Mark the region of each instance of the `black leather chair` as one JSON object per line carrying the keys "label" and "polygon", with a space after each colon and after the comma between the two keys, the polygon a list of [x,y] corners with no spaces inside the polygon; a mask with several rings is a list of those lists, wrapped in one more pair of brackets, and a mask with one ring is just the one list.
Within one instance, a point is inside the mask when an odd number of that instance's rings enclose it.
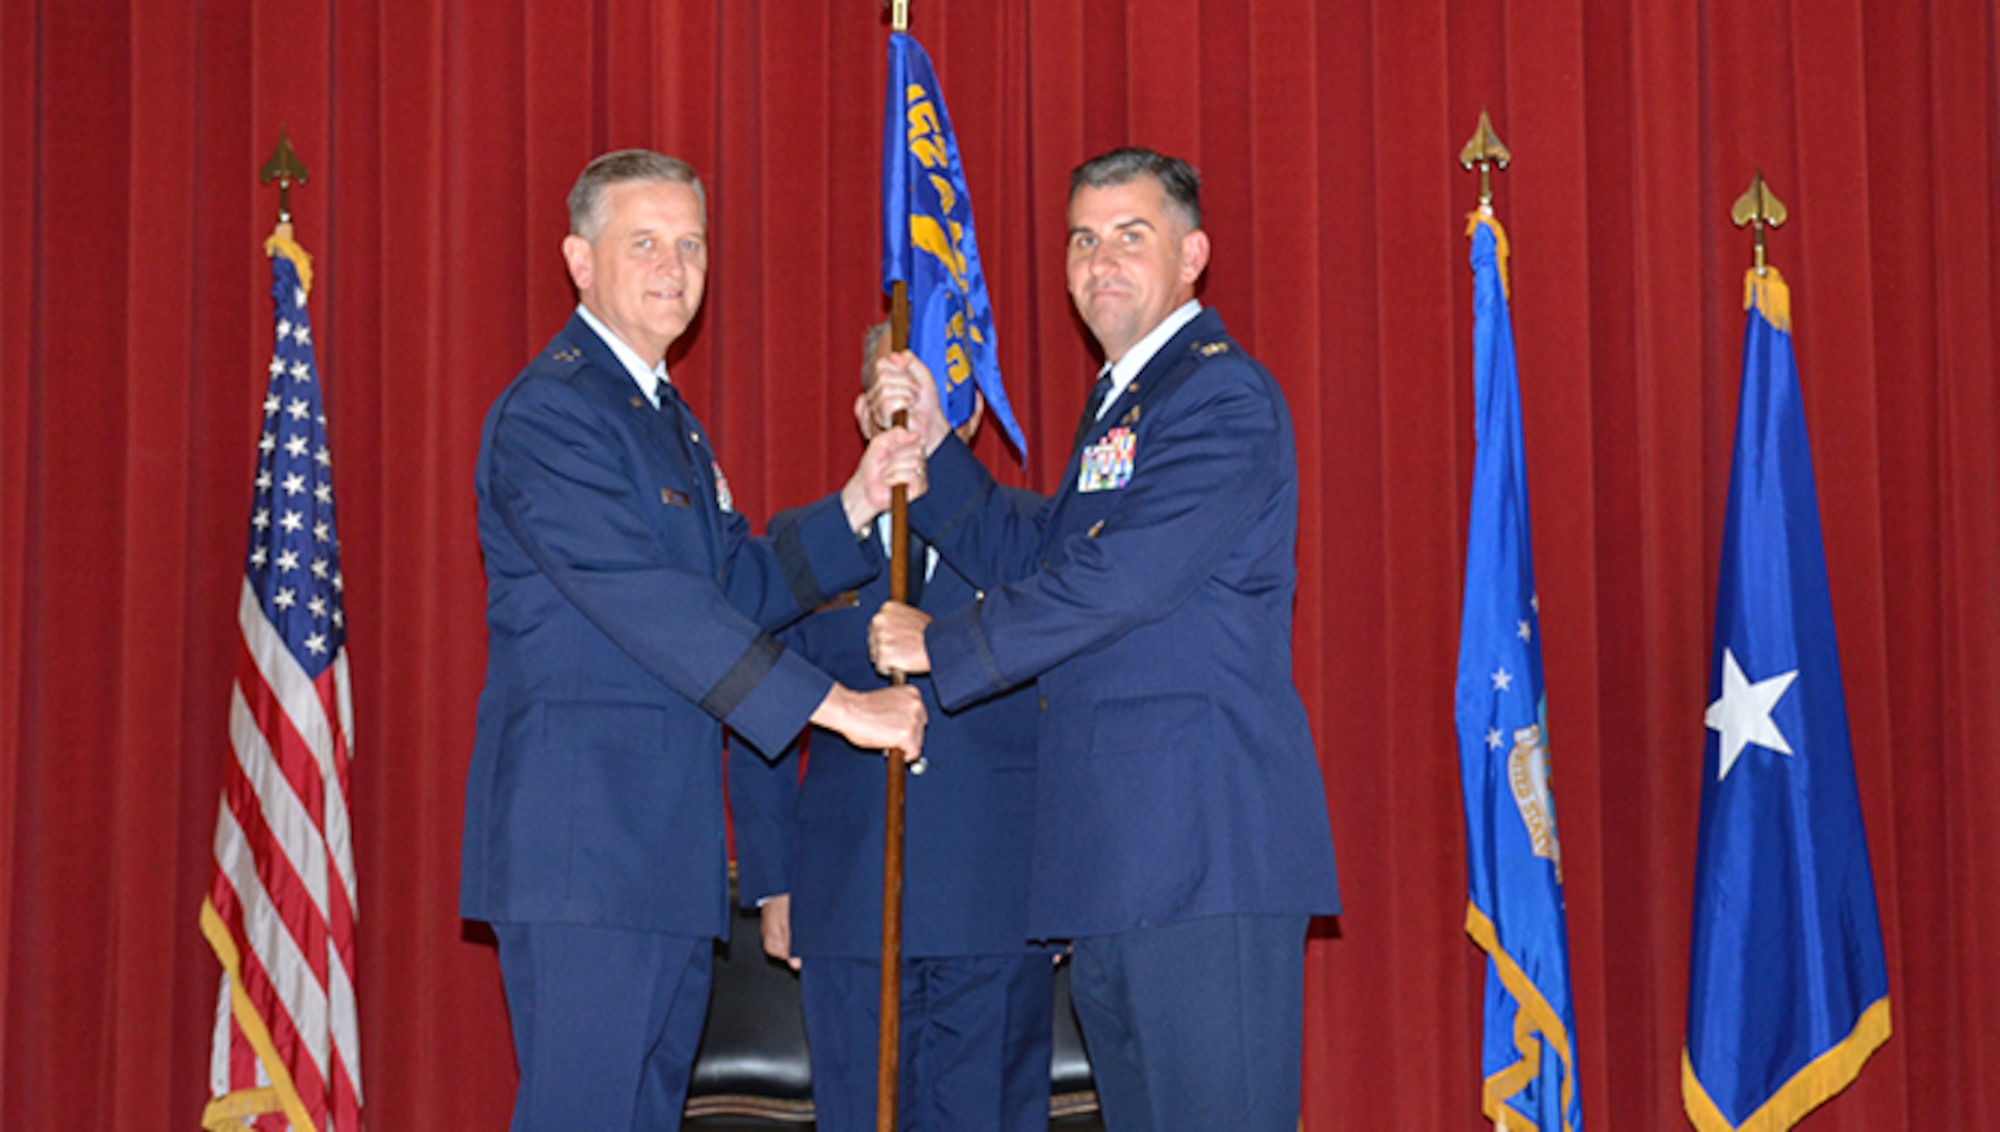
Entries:
{"label": "black leather chair", "polygon": [[[686,1110],[688,1132],[802,1132],[813,1127],[810,1067],[796,975],[763,955],[756,913],[739,911],[727,947],[718,945],[707,1026],[692,1074]],[[1057,972],[1054,1047],[1051,1080],[1051,1128],[1069,1132],[1102,1132],[1096,1094],[1068,994],[1067,964]]]}

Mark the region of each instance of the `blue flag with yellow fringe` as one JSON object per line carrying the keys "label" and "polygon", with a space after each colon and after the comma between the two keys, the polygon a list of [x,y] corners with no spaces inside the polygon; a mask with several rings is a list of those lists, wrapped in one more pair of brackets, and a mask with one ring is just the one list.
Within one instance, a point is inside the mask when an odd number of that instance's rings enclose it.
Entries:
{"label": "blue flag with yellow fringe", "polygon": [[883,289],[901,281],[907,285],[910,313],[909,348],[927,365],[937,382],[944,414],[955,428],[973,415],[975,389],[982,395],[1025,465],[1028,450],[1001,383],[992,313],[975,236],[970,196],[945,103],[928,55],[915,39],[899,31],[890,35],[883,177]]}
{"label": "blue flag with yellow fringe", "polygon": [[1488,956],[1482,1045],[1483,1111],[1496,1126],[1514,1132],[1581,1132],[1582,1111],[1574,1060],[1574,1030],[1560,849],[1553,796],[1519,389],[1505,277],[1506,236],[1497,221],[1482,212],[1473,214],[1469,228],[1475,302],[1476,455],[1472,488],[1455,711],[1466,817],[1469,891],[1466,931]]}
{"label": "blue flag with yellow fringe", "polygon": [[1746,326],[1740,402],[1720,568],[1696,869],[1687,1035],[1682,1068],[1684,1110],[1700,1132],[1786,1129],[1849,1084],[1891,1032],[1887,975],[1849,734],[1807,429],[1791,337],[1789,291],[1776,269],[1746,276]]}

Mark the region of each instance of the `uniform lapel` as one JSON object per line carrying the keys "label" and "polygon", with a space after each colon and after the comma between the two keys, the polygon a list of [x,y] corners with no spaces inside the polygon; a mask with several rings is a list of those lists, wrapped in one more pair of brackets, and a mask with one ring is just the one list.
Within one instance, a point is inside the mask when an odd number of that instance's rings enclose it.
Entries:
{"label": "uniform lapel", "polygon": [[[701,510],[711,559],[717,555],[720,539],[718,502],[712,481],[698,465],[689,437],[699,426],[667,384],[660,387],[661,405],[655,410],[618,358],[580,316],[573,316],[565,332],[566,347],[580,351],[589,365],[585,372],[590,392],[607,404],[645,440],[639,447],[653,469],[655,478],[669,478],[688,487],[688,504]],[[653,489],[665,489],[665,484],[647,485],[644,492],[649,498]]]}
{"label": "uniform lapel", "polygon": [[1076,495],[1084,455],[1112,429],[1123,425],[1136,431],[1151,405],[1190,373],[1199,359],[1194,347],[1197,343],[1224,336],[1220,317],[1207,307],[1163,345],[1096,421],[1081,431],[1082,442],[1074,447],[1055,497],[1054,519]]}

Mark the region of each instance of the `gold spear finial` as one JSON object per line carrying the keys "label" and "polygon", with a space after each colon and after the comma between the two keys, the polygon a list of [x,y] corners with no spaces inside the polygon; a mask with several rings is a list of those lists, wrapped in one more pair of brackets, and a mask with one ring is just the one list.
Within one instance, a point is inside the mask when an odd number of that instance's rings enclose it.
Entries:
{"label": "gold spear finial", "polygon": [[309,175],[307,169],[298,157],[289,140],[286,131],[281,127],[280,138],[272,155],[259,172],[263,184],[270,185],[275,179],[279,186],[279,224],[289,223],[291,216],[289,205],[289,189],[293,183],[306,184]]}
{"label": "gold spear finial", "polygon": [[1487,110],[1482,106],[1477,128],[1460,153],[1459,159],[1463,168],[1470,170],[1477,166],[1480,174],[1480,189],[1479,206],[1482,213],[1492,215],[1492,200],[1491,169],[1496,166],[1504,170],[1511,159],[1511,154],[1493,130]]}
{"label": "gold spear finial", "polygon": [[1748,190],[1734,204],[1731,213],[1732,223],[1739,228],[1748,225],[1754,225],[1754,270],[1759,276],[1766,273],[1765,229],[1781,226],[1788,217],[1787,209],[1770,190],[1759,167]]}
{"label": "gold spear finial", "polygon": [[892,30],[898,32],[908,32],[908,12],[909,0],[884,0],[891,9],[891,16]]}

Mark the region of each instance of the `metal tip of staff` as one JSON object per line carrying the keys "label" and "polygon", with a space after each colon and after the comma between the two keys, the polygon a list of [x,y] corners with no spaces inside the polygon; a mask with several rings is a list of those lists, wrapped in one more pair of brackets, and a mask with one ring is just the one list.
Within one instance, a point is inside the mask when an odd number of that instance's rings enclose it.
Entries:
{"label": "metal tip of staff", "polygon": [[289,205],[289,189],[294,183],[303,185],[308,181],[309,173],[290,143],[286,130],[281,127],[279,140],[271,156],[260,170],[260,181],[267,186],[275,180],[279,186],[279,219],[282,224],[292,220]]}
{"label": "metal tip of staff", "polygon": [[1470,170],[1476,167],[1480,174],[1480,209],[1488,215],[1492,214],[1492,200],[1491,169],[1497,167],[1504,170],[1511,159],[1511,153],[1498,137],[1493,129],[1487,109],[1482,107],[1477,126],[1472,136],[1461,150],[1459,160],[1464,169]]}
{"label": "metal tip of staff", "polygon": [[1732,222],[1736,227],[1752,226],[1754,231],[1753,268],[1760,276],[1767,270],[1765,234],[1767,228],[1778,228],[1789,218],[1786,206],[1772,193],[1759,168],[1756,172],[1749,188],[1734,204],[1731,211]]}

